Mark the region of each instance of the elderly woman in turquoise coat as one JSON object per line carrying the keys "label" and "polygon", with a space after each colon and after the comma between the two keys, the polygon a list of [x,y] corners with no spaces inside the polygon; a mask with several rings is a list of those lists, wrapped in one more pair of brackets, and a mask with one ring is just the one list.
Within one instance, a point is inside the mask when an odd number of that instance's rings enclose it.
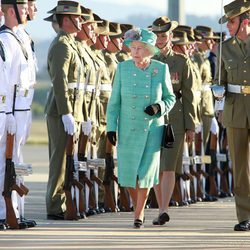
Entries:
{"label": "elderly woman in turquoise coat", "polygon": [[120,185],[127,188],[132,199],[135,210],[134,215],[134,228],[140,228],[145,220],[144,213],[144,209],[151,186],[152,187],[159,182],[159,173],[160,153],[164,121],[164,117],[171,109],[175,102],[175,96],[173,92],[169,71],[167,65],[151,59],[159,50],[155,47],[156,35],[149,30],[136,28],[128,31],[125,36],[124,44],[130,48],[132,59],[119,63],[117,69],[113,85],[111,97],[108,104],[107,113],[107,135],[110,142],[115,146],[118,133],[117,151],[118,169],[118,181]]}

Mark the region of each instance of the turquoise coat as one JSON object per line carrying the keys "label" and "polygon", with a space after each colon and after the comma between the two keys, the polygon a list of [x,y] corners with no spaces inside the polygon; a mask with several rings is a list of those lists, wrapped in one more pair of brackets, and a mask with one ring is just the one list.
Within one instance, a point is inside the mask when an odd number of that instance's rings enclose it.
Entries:
{"label": "turquoise coat", "polygon": [[[147,188],[151,187],[159,182],[159,173],[160,153],[164,119],[163,115],[169,112],[175,103],[175,96],[173,92],[168,66],[155,60],[152,60],[150,66],[144,70],[137,68],[132,60],[128,60],[118,64],[113,86],[111,97],[108,104],[107,113],[107,131],[118,131],[117,159],[118,161],[118,179],[121,186],[136,188],[137,177],[140,188]],[[160,104],[161,110],[160,114],[151,117],[144,112],[145,107],[156,103]]]}

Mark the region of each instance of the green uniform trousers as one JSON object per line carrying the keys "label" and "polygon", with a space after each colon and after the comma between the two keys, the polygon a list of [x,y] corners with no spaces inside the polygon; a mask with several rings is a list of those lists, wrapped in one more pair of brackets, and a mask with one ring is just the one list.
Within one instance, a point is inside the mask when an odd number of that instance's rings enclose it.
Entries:
{"label": "green uniform trousers", "polygon": [[250,129],[246,128],[235,128],[227,127],[227,132],[230,154],[233,167],[233,173],[234,187],[235,199],[237,216],[239,223],[246,220],[250,220],[250,167],[249,158],[250,154],[249,153],[250,149],[249,145],[250,135]]}
{"label": "green uniform trousers", "polygon": [[64,180],[65,178],[66,160],[65,148],[67,136],[64,130],[64,126],[60,117],[51,116],[47,115],[47,125],[49,141],[49,176],[47,185],[46,202],[47,214],[56,214],[64,212],[66,208],[65,205],[65,195],[63,190]]}

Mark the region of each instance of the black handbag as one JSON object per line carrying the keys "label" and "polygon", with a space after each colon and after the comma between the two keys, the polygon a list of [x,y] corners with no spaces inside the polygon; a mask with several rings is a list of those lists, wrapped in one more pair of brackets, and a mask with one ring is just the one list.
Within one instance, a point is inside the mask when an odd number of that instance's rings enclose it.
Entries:
{"label": "black handbag", "polygon": [[165,124],[164,127],[162,141],[162,145],[160,145],[164,148],[173,148],[175,140],[175,138],[173,128],[171,124]]}

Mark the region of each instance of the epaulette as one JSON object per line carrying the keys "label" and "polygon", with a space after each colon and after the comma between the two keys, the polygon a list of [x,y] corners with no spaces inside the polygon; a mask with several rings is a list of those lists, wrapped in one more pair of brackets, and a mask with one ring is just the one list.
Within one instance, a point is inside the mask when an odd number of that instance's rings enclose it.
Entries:
{"label": "epaulette", "polygon": [[5,62],[6,59],[4,50],[3,46],[4,47],[2,42],[0,40],[0,55],[3,61]]}
{"label": "epaulette", "polygon": [[174,56],[175,55],[182,58],[187,60],[189,57],[188,56],[178,52],[174,52]]}

